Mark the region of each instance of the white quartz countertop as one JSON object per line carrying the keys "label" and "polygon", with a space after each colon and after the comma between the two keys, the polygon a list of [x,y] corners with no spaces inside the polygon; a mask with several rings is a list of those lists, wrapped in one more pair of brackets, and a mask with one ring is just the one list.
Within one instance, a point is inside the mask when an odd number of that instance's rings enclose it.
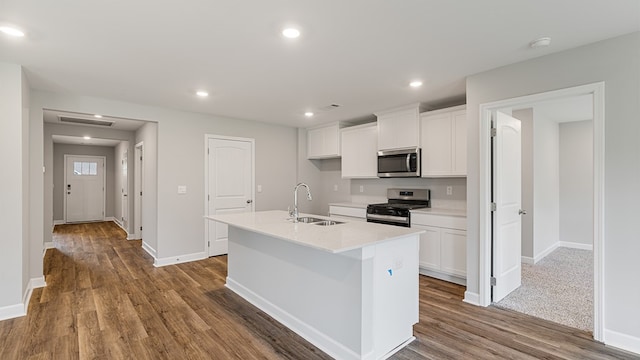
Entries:
{"label": "white quartz countertop", "polygon": [[[302,245],[334,253],[339,253],[401,238],[410,235],[423,233],[423,230],[356,221],[348,221],[341,224],[329,226],[322,226],[304,223],[294,223],[288,220],[289,216],[286,211],[273,210],[260,212],[206,216],[208,219],[265,235],[278,238]],[[299,216],[311,216],[324,219],[330,219],[327,217],[314,215],[303,214]]]}
{"label": "white quartz countertop", "polygon": [[411,214],[412,213],[420,214],[419,213],[425,214],[440,215],[448,216],[465,217],[467,216],[466,210],[455,209],[435,208],[423,208],[421,209],[411,210]]}

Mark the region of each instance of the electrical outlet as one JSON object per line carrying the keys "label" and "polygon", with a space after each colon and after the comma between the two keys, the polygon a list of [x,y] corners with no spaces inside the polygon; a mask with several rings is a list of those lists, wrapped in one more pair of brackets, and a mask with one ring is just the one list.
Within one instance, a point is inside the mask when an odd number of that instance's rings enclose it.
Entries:
{"label": "electrical outlet", "polygon": [[452,186],[447,186],[446,189],[446,194],[448,195],[452,195]]}
{"label": "electrical outlet", "polygon": [[257,192],[260,193],[262,192],[262,185],[257,185]]}
{"label": "electrical outlet", "polygon": [[338,185],[336,184],[334,184],[333,190],[336,191],[338,191]]}
{"label": "electrical outlet", "polygon": [[364,192],[364,186],[362,185],[360,185],[359,190],[360,193]]}

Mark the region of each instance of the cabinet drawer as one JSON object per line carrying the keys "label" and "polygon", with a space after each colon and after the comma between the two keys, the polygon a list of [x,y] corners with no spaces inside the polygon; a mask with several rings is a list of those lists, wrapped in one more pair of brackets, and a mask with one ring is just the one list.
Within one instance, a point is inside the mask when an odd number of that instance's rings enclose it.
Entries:
{"label": "cabinet drawer", "polygon": [[454,229],[461,230],[466,230],[466,217],[451,216],[443,215],[428,214],[418,213],[411,213],[411,221],[412,225],[434,226],[435,227]]}
{"label": "cabinet drawer", "polygon": [[342,206],[337,206],[331,205],[329,208],[329,212],[330,216],[336,215],[340,216],[344,216],[353,217],[364,219],[366,218],[366,208],[358,208]]}

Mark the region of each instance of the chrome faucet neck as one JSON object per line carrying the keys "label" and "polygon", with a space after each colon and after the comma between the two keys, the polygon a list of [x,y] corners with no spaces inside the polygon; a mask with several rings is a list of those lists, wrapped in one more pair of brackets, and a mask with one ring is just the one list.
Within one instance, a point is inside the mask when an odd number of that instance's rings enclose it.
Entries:
{"label": "chrome faucet neck", "polygon": [[298,197],[297,193],[299,188],[302,186],[306,187],[307,193],[307,197],[310,202],[312,199],[312,197],[309,186],[305,183],[301,182],[296,185],[294,189],[294,207],[293,212],[294,213],[290,214],[294,222],[298,222],[299,215],[298,206]]}

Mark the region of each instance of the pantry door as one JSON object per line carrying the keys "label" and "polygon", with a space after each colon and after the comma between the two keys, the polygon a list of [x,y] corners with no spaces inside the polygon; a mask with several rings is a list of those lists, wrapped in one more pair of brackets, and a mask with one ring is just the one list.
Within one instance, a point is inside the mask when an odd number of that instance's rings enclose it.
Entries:
{"label": "pantry door", "polygon": [[[207,150],[206,173],[206,214],[211,215],[238,213],[254,211],[254,139],[222,137],[210,135],[206,139]],[[207,244],[209,256],[215,256],[227,253],[228,245],[228,229],[226,224],[217,223],[206,219]]]}
{"label": "pantry door", "polygon": [[78,222],[100,221],[104,220],[105,202],[105,157],[97,157],[73,155],[65,155],[65,173],[64,190],[65,222],[69,223]]}

